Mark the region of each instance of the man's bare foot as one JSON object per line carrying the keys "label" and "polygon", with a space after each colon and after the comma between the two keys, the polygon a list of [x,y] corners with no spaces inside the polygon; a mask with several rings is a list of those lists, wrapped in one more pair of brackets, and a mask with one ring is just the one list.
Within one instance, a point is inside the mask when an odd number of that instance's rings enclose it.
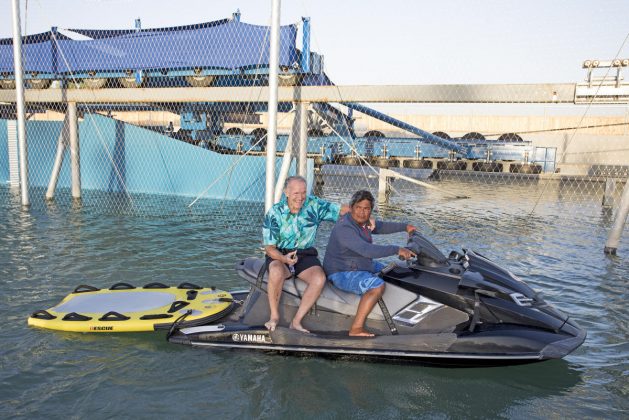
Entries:
{"label": "man's bare foot", "polygon": [[303,333],[310,333],[310,331],[302,327],[301,324],[296,324],[293,322],[291,322],[289,326],[292,329],[299,331]]}
{"label": "man's bare foot", "polygon": [[265,327],[270,331],[274,331],[276,328],[279,320],[277,319],[271,319],[265,323]]}
{"label": "man's bare foot", "polygon": [[369,332],[361,328],[357,329],[351,329],[349,332],[349,336],[360,337],[375,337],[375,334]]}

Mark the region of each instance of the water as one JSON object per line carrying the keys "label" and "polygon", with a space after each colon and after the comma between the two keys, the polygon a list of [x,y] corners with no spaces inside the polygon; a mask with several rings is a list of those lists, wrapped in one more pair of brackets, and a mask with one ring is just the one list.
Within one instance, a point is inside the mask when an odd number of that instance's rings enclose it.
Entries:
{"label": "water", "polygon": [[[260,252],[258,220],[248,229],[228,211],[212,212],[212,202],[192,214],[178,210],[188,202],[159,197],[140,214],[113,214],[100,206],[71,207],[63,204],[60,194],[58,206],[34,206],[30,212],[20,211],[17,198],[0,186],[0,318],[5,326],[0,332],[0,417],[42,418],[170,418],[185,415],[219,418],[477,418],[481,417],[536,418],[627,418],[629,407],[629,317],[627,283],[629,276],[629,236],[625,230],[618,257],[604,257],[602,250],[612,217],[600,209],[601,186],[565,183],[537,184],[511,184],[445,179],[436,184],[452,193],[469,195],[467,200],[444,199],[443,194],[397,183],[391,206],[380,210],[386,218],[411,220],[445,252],[465,245],[503,263],[545,296],[547,300],[573,316],[589,333],[584,345],[564,360],[514,367],[467,369],[449,369],[400,364],[382,364],[360,361],[288,356],[242,351],[196,349],[167,343],[163,333],[95,335],[46,331],[26,327],[28,313],[52,306],[80,283],[105,287],[122,280],[139,286],[154,281],[176,284],[185,281],[227,289],[245,286],[230,267],[240,258]],[[327,198],[345,200],[363,182],[329,177],[322,192]],[[331,226],[326,226],[319,233],[319,247],[322,251]],[[381,242],[400,243],[404,235],[377,238]]]}

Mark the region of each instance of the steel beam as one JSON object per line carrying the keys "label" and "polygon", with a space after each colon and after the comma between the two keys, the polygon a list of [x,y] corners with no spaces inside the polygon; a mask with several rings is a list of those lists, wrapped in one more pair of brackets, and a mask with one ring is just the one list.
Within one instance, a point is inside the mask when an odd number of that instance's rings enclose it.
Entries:
{"label": "steel beam", "polygon": [[77,104],[73,102],[69,102],[67,107],[68,121],[68,130],[70,150],[71,170],[71,185],[72,197],[75,199],[81,199],[81,186],[80,163],[80,150],[78,125]]}
{"label": "steel beam", "polygon": [[63,123],[58,139],[55,159],[45,198],[48,200],[53,200],[59,176],[62,167],[66,146],[69,141],[69,108],[65,115]]}
{"label": "steel beam", "polygon": [[604,253],[607,254],[616,255],[617,250],[629,213],[629,179],[628,177],[624,187],[620,205],[619,206],[616,213],[613,225],[609,233],[604,249]]}
{"label": "steel beam", "polygon": [[272,16],[270,40],[269,71],[269,86],[268,91],[263,97],[268,98],[268,117],[266,161],[266,179],[265,202],[265,213],[274,205],[275,166],[275,161],[277,142],[277,117],[278,95],[278,69],[279,45],[280,37],[279,33],[281,6],[281,0],[272,0]]}
{"label": "steel beam", "polygon": [[[459,85],[366,85],[278,87],[278,102],[324,102],[336,103],[347,102],[370,103],[511,103],[515,104],[530,103],[575,103],[575,84],[481,84]],[[30,103],[61,103],[68,102],[87,103],[174,103],[197,102],[266,102],[270,92],[269,87],[206,87],[99,89],[65,89],[25,90],[26,101]],[[15,90],[0,90],[0,102],[15,103]],[[260,94],[251,95],[252,89]]]}
{"label": "steel beam", "polygon": [[30,201],[28,188],[29,184],[28,165],[28,154],[25,119],[25,93],[23,76],[22,57],[22,47],[20,19],[20,7],[19,0],[12,0],[12,7],[13,37],[13,52],[16,88],[13,96],[16,103],[18,144],[19,154],[19,163],[21,198],[22,205],[26,207],[30,205]]}
{"label": "steel beam", "polygon": [[307,131],[308,127],[307,121],[308,103],[302,102],[297,105],[297,111],[296,119],[299,115],[299,135],[298,162],[298,175],[307,178],[307,149],[308,135]]}

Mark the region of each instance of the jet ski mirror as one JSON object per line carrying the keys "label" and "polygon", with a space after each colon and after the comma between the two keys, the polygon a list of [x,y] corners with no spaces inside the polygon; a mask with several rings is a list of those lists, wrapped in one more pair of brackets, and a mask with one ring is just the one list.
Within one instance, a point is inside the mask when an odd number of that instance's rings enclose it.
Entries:
{"label": "jet ski mirror", "polygon": [[415,231],[410,236],[406,247],[412,251],[417,255],[417,264],[430,267],[434,267],[447,266],[447,259],[445,255],[426,238],[419,233]]}

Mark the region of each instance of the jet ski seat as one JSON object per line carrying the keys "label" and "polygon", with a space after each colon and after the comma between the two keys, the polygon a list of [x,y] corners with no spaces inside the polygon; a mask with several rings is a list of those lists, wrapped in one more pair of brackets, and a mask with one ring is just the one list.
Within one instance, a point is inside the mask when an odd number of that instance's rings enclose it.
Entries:
{"label": "jet ski seat", "polygon": [[[344,314],[351,316],[355,315],[361,296],[341,290],[334,286],[331,282],[327,282],[316,304],[318,308]],[[389,311],[392,316],[419,298],[417,294],[411,292],[392,284],[386,284],[385,291],[383,298]],[[254,286],[256,285],[258,275],[264,263],[264,259],[250,257],[238,263],[236,267],[239,274]],[[284,282],[283,289],[283,298],[292,298],[296,300],[297,305],[307,286],[305,282],[298,279],[294,281],[289,279]],[[379,306],[375,306],[368,318],[378,320],[384,320],[384,316]],[[262,289],[266,291],[268,272],[263,276]]]}

